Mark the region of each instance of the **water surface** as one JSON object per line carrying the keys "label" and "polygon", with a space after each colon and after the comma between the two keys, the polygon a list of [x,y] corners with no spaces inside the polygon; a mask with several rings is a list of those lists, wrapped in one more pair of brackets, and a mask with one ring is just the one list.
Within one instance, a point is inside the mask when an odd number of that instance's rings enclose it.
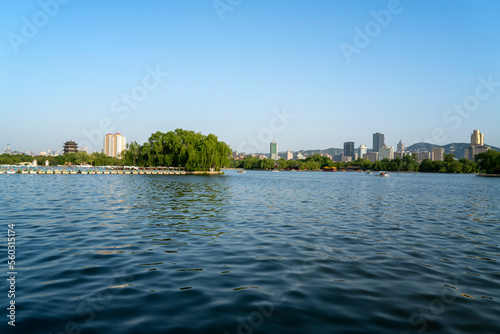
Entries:
{"label": "water surface", "polygon": [[[1,218],[6,235],[7,224],[15,223],[17,236],[16,333],[284,333],[498,333],[500,311],[500,179],[479,178],[472,175],[450,175],[394,173],[388,179],[360,173],[282,172],[278,173],[250,171],[243,175],[230,170],[225,176],[139,175],[0,175]],[[0,333],[12,332],[4,313]],[[2,252],[7,259],[6,238],[2,238]],[[2,279],[1,290],[8,291],[7,282]],[[5,292],[1,299],[6,306],[8,300]]]}

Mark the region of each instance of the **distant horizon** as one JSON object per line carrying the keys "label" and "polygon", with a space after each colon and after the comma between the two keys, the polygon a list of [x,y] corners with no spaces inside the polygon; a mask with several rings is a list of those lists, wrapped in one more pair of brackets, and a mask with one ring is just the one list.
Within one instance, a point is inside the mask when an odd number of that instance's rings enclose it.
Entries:
{"label": "distant horizon", "polygon": [[[292,150],[278,150],[278,154],[286,153],[288,151],[292,152],[309,151],[318,151],[316,150],[324,151],[330,149],[338,149],[342,150],[344,148],[340,146],[338,147],[333,146],[325,148],[303,149]],[[452,142],[441,145],[434,144],[427,142],[417,142],[408,145],[403,142],[405,148],[421,143],[426,144],[436,145],[442,147],[453,144],[465,144],[469,145],[470,141],[468,142]],[[37,154],[41,152],[47,152],[50,150],[53,152],[59,151],[61,153],[63,149],[50,149],[38,151],[29,150],[20,151],[11,147],[11,151],[23,153],[28,152],[33,152]],[[269,154],[269,151],[244,152],[239,152],[237,153],[254,154]],[[372,150],[374,148],[370,145],[363,144],[357,145],[355,143],[355,149],[359,149],[360,145],[366,145],[368,150]],[[500,148],[500,146],[494,145],[489,144],[485,142],[485,146]],[[98,151],[86,152],[90,154],[95,153],[103,153],[104,149]],[[76,143],[79,149],[84,149],[77,142]],[[398,146],[385,145],[391,147],[395,148]],[[279,149],[280,143],[276,141]],[[5,154],[5,151],[0,154]],[[235,150],[230,146],[234,152]],[[129,144],[129,142],[126,143]]]}

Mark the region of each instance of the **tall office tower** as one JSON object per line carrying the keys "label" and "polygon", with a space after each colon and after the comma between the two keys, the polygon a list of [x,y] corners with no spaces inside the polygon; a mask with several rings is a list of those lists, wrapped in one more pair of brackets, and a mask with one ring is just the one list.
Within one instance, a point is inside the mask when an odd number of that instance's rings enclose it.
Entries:
{"label": "tall office tower", "polygon": [[365,145],[360,145],[359,150],[359,157],[361,157],[362,159],[363,155],[367,154],[367,146]]}
{"label": "tall office tower", "polygon": [[274,160],[278,160],[278,144],[274,141],[270,143],[270,159]]}
{"label": "tall office tower", "polygon": [[474,130],[472,135],[471,136],[471,146],[465,148],[465,158],[470,160],[474,160],[475,156],[480,153],[485,152],[486,152],[490,149],[489,147],[484,145],[484,134],[483,134],[478,130]]}
{"label": "tall office tower", "polygon": [[404,142],[403,144],[401,139],[400,141],[397,145],[397,152],[404,152],[404,147],[405,149]]}
{"label": "tall office tower", "polygon": [[385,146],[385,143],[384,134],[378,132],[374,134],[373,135],[373,151],[375,152],[379,152],[379,149],[383,146]]}
{"label": "tall office tower", "polygon": [[471,136],[471,146],[484,146],[484,134],[481,133],[480,130],[474,130],[472,135]]}
{"label": "tall office tower", "polygon": [[344,156],[347,156],[352,158],[351,161],[354,161],[355,159],[355,153],[354,146],[354,142],[344,142]]}
{"label": "tall office tower", "polygon": [[126,149],[126,138],[124,137],[119,133],[114,133],[116,134],[107,134],[104,139],[104,152],[106,156],[115,157],[119,157],[121,152]]}
{"label": "tall office tower", "polygon": [[293,152],[292,152],[288,150],[287,152],[286,159],[287,160],[293,160]]}

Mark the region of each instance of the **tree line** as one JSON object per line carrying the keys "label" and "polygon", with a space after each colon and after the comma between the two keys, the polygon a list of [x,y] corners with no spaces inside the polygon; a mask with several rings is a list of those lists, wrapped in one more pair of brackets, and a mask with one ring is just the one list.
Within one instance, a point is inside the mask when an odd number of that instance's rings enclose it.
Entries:
{"label": "tree line", "polygon": [[350,166],[357,167],[363,170],[386,171],[423,172],[446,173],[476,173],[482,170],[494,171],[497,167],[500,171],[500,162],[491,157],[491,154],[500,159],[500,152],[490,150],[486,153],[482,153],[477,156],[475,161],[465,159],[455,160],[454,154],[445,154],[442,161],[434,161],[426,159],[419,163],[415,154],[407,155],[402,158],[389,159],[387,158],[375,162],[365,159],[361,159],[351,162],[333,162],[330,158],[322,156],[318,154],[299,160],[286,160],[282,158],[278,160],[264,159],[259,159],[256,157],[248,156],[241,160],[232,160],[231,165],[236,168],[253,169],[275,169],[318,170],[328,167],[334,167],[339,170],[347,168]]}

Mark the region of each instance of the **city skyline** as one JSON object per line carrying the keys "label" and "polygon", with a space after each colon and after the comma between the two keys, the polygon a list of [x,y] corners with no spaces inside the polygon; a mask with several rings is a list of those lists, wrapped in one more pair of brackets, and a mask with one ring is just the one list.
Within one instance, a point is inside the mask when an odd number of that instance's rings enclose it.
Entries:
{"label": "city skyline", "polygon": [[[0,16],[0,31],[3,35],[0,92],[4,120],[0,126],[0,143],[12,142],[13,148],[37,151],[61,148],[61,142],[70,138],[93,151],[100,151],[105,134],[120,131],[141,144],[154,132],[182,128],[216,135],[237,151],[266,151],[273,134],[291,150],[339,147],[347,140],[370,145],[372,128],[386,134],[386,145],[395,146],[400,139],[407,143],[422,141],[440,144],[465,141],[471,128],[478,128],[489,134],[487,143],[500,147],[500,115],[497,110],[500,103],[500,74],[497,61],[500,50],[499,22],[496,17],[500,4],[493,2],[478,4],[466,1],[433,3],[402,1],[393,9],[388,1],[316,1],[291,5],[285,1],[263,3],[246,1],[221,15],[210,1],[174,2],[149,1],[147,6],[138,2],[126,2],[118,12],[113,4],[95,1],[61,3],[46,1],[6,2]],[[41,4],[60,3],[51,9]],[[13,124],[22,124],[24,135]]]}

